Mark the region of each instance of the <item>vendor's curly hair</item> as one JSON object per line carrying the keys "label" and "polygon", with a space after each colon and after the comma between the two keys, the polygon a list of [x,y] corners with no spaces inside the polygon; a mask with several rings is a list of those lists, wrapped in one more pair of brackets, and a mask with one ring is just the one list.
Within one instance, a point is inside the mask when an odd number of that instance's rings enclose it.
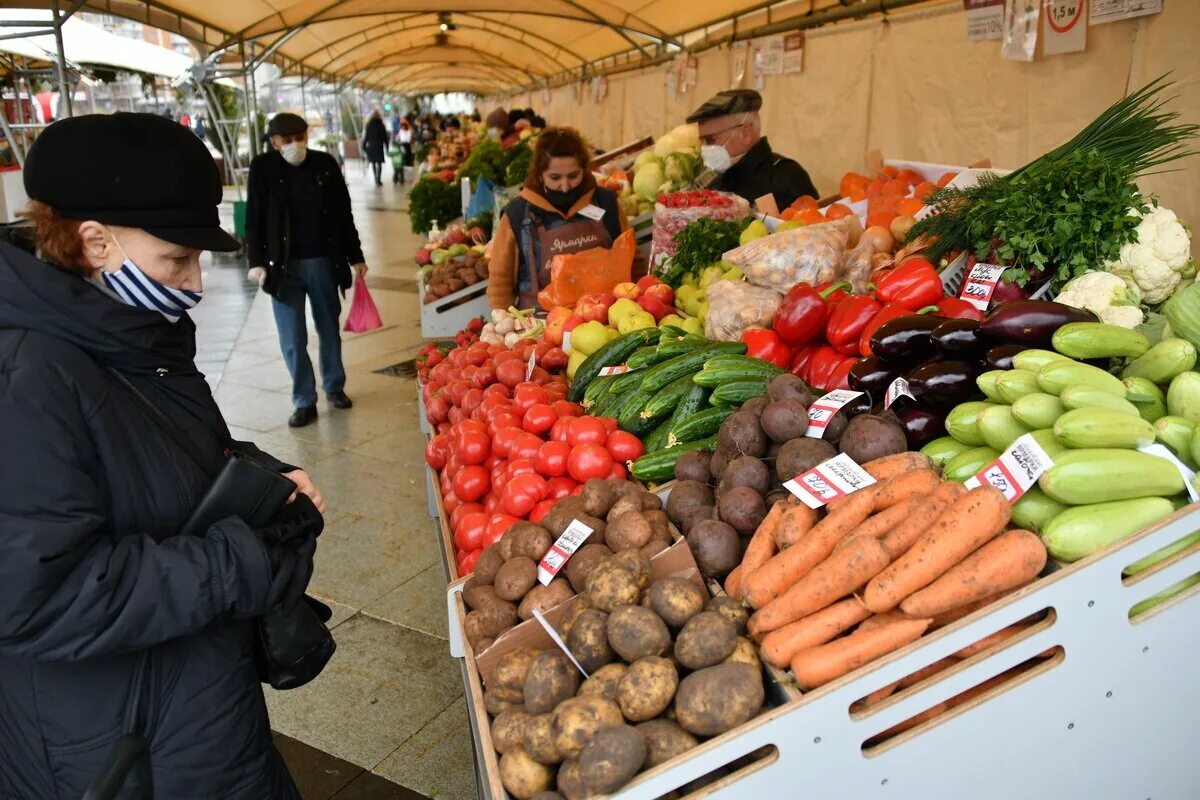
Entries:
{"label": "vendor's curly hair", "polygon": [[551,127],[543,130],[535,139],[533,157],[530,163],[530,171],[524,185],[540,194],[544,192],[542,176],[549,167],[551,159],[558,157],[573,158],[577,160],[584,174],[585,191],[595,185],[595,180],[591,173],[591,155],[581,135],[574,128],[560,127]]}
{"label": "vendor's curly hair", "polygon": [[25,210],[18,212],[17,216],[29,220],[34,225],[34,240],[38,256],[68,271],[87,278],[95,270],[88,264],[84,255],[82,238],[79,233],[80,220],[67,219],[59,215],[56,209],[40,201],[31,200]]}

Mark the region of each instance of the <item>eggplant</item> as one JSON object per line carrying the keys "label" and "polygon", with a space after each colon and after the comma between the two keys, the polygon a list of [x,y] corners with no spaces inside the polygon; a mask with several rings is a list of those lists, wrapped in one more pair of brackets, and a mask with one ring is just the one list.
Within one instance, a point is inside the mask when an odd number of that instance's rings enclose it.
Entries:
{"label": "eggplant", "polygon": [[979,393],[975,380],[977,371],[972,364],[960,361],[943,361],[923,364],[910,372],[907,376],[910,391],[920,405],[927,406],[950,407],[969,400]]}
{"label": "eggplant", "polygon": [[1002,305],[981,324],[979,330],[981,336],[993,342],[1023,344],[1029,347],[1043,347],[1050,345],[1053,334],[1063,325],[1073,322],[1095,322],[1099,319],[1094,313],[1051,301],[1031,300],[1021,300]]}
{"label": "eggplant", "polygon": [[946,435],[944,422],[947,410],[916,406],[900,410],[897,414],[906,437],[908,448],[912,450],[918,450],[933,440]]}
{"label": "eggplant", "polygon": [[1031,348],[1025,345],[1017,344],[1005,344],[995,346],[987,350],[984,357],[984,363],[987,370],[1008,370],[1013,368],[1013,356],[1018,353]]}
{"label": "eggplant", "polygon": [[882,360],[889,363],[910,364],[924,361],[935,353],[932,335],[933,330],[946,321],[945,318],[929,315],[910,315],[891,319],[878,328],[870,338],[870,351]]}
{"label": "eggplant", "polygon": [[872,355],[858,361],[851,369],[848,376],[848,384],[852,390],[865,392],[872,397],[875,402],[879,402],[884,396],[888,387],[901,373],[901,369],[895,365],[890,365],[884,362],[876,356]]}
{"label": "eggplant", "polygon": [[937,326],[932,333],[933,343],[939,354],[948,359],[958,359],[968,361],[978,361],[989,345],[979,334],[980,322],[969,319],[948,319]]}

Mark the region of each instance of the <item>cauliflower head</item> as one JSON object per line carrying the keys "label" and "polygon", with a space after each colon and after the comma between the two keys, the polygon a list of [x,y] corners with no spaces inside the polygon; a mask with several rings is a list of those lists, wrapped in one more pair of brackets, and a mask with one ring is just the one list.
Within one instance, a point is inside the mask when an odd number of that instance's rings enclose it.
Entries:
{"label": "cauliflower head", "polygon": [[1129,213],[1142,218],[1136,229],[1137,240],[1123,245],[1117,260],[1106,264],[1105,269],[1110,272],[1129,275],[1141,292],[1144,302],[1153,305],[1163,302],[1169,297],[1190,268],[1190,236],[1183,224],[1171,210],[1155,205],[1144,214],[1132,209]]}
{"label": "cauliflower head", "polygon": [[1066,284],[1055,299],[1059,303],[1093,312],[1105,323],[1131,329],[1141,324],[1145,316],[1139,307],[1141,298],[1138,289],[1128,283],[1118,275],[1108,272],[1090,272],[1075,278]]}

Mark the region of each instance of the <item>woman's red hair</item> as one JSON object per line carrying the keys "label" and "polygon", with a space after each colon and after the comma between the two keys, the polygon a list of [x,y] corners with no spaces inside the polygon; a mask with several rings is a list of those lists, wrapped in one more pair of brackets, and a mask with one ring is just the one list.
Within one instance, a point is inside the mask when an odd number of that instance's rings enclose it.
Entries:
{"label": "woman's red hair", "polygon": [[39,201],[31,200],[25,210],[17,215],[32,222],[34,226],[34,240],[39,257],[71,272],[87,278],[94,270],[86,261],[83,250],[83,242],[79,232],[80,221],[63,218],[53,207]]}

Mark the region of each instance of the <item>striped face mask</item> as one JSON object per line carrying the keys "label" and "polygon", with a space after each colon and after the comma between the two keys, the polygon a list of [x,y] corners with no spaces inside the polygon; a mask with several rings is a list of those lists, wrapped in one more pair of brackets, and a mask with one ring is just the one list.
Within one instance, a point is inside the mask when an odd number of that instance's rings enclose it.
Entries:
{"label": "striped face mask", "polygon": [[124,263],[118,271],[112,273],[105,271],[101,273],[106,286],[128,305],[159,312],[164,318],[173,323],[178,321],[183,313],[193,308],[201,301],[203,293],[167,287],[144,273],[130,260],[114,236],[114,241],[125,257]]}

